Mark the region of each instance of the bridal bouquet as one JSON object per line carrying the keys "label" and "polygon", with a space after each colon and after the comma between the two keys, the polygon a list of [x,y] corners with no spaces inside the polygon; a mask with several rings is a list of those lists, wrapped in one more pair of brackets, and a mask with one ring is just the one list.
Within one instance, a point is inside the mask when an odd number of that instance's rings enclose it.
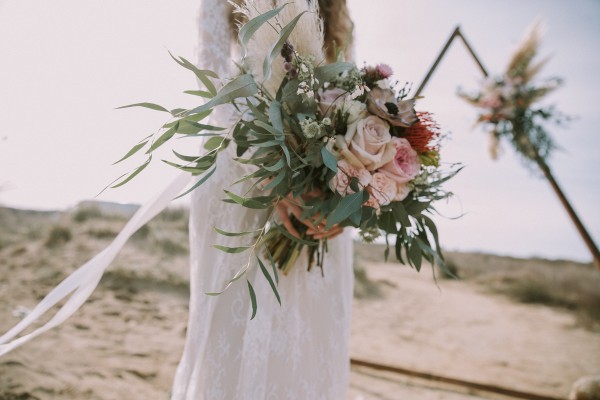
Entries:
{"label": "bridal bouquet", "polygon": [[[199,69],[184,58],[173,57],[182,66],[194,72],[207,89],[188,93],[207,98],[206,102],[195,108],[169,110],[153,103],[134,104],[126,107],[139,106],[170,113],[172,117],[156,135],[143,139],[126,154],[125,159],[145,148],[147,161],[113,186],[120,186],[139,174],[150,162],[153,151],[178,135],[210,137],[205,144],[206,153],[198,156],[175,153],[179,162],[165,161],[170,165],[198,176],[197,182],[186,193],[200,186],[214,173],[220,152],[228,146],[235,146],[235,161],[253,167],[253,172],[239,178],[224,194],[227,202],[254,209],[264,209],[268,217],[264,226],[253,232],[226,232],[214,227],[222,235],[243,237],[247,244],[239,247],[214,246],[227,253],[249,252],[248,261],[223,289],[242,276],[253,265],[258,265],[279,300],[277,289],[278,270],[288,273],[304,247],[309,253],[309,269],[313,264],[323,268],[328,241],[315,239],[316,232],[353,226],[365,240],[372,240],[383,235],[387,244],[386,259],[392,246],[397,259],[420,270],[423,260],[444,266],[436,227],[431,217],[434,202],[449,196],[440,186],[456,173],[456,169],[446,172],[440,169],[439,141],[440,130],[430,113],[414,111],[415,98],[408,98],[406,87],[400,87],[391,79],[392,69],[384,64],[360,68],[352,63],[341,61],[330,64],[323,63],[322,40],[315,43],[306,32],[311,22],[303,21],[301,34],[293,35],[306,10],[295,15],[284,6],[260,13],[250,9],[248,21],[238,30],[243,59],[238,64],[241,73],[217,90],[213,79],[218,78],[213,72]],[[231,103],[239,112],[238,120],[229,127],[217,127],[204,123],[214,108]],[[282,202],[293,204],[300,213],[291,216],[292,225],[285,226],[277,217],[276,208]],[[251,190],[236,192],[236,183],[251,181]],[[256,301],[253,286],[247,282],[255,315]]]}
{"label": "bridal bouquet", "polygon": [[538,101],[561,85],[561,80],[557,78],[540,81],[533,80],[549,59],[533,62],[538,52],[540,37],[540,24],[535,24],[511,58],[506,70],[501,76],[487,77],[483,81],[479,91],[472,94],[461,92],[458,95],[481,110],[477,123],[482,123],[491,126],[491,142],[490,151],[493,159],[497,158],[501,138],[507,139],[526,160],[534,161],[538,158],[545,159],[556,146],[543,127],[544,121],[550,121],[561,124],[564,119],[553,107],[534,107]]}

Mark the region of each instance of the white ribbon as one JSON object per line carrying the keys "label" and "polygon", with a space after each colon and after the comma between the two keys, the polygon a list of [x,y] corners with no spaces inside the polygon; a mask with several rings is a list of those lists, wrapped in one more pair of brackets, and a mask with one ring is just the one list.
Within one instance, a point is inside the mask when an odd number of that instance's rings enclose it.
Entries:
{"label": "white ribbon", "polygon": [[[26,317],[10,330],[0,337],[0,356],[5,354],[43,333],[59,325],[79,309],[83,303],[87,300],[98,284],[105,270],[114,259],[131,235],[162,211],[187,185],[192,177],[190,173],[181,173],[170,185],[153,199],[144,205],[136,212],[110,245],[67,277],[44,298]],[[19,334],[55,305],[72,293],[70,297],[66,302],[47,323],[28,334],[15,338]]]}

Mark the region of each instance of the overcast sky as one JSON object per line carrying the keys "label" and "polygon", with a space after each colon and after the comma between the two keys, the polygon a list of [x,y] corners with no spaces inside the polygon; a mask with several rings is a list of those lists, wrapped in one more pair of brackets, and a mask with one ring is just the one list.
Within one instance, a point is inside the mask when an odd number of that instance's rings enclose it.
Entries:
{"label": "overcast sky", "polygon": [[[192,106],[191,97],[180,93],[195,86],[194,78],[170,59],[166,51],[194,59],[197,0],[102,0],[0,0],[0,203],[15,208],[64,209],[92,196],[134,164],[111,166],[130,146],[164,122],[161,114],[143,110],[113,110],[118,106],[140,101],[153,101],[169,107]],[[598,113],[597,96],[600,91],[598,40],[600,32],[600,2],[592,0],[529,0],[525,1],[461,0],[448,1],[348,0],[356,26],[356,51],[358,63],[388,62],[399,80],[419,83],[453,29],[458,23],[490,72],[501,73],[515,44],[536,17],[542,18],[548,28],[541,54],[553,56],[541,76],[563,76],[565,85],[547,100],[577,118],[568,129],[550,128],[561,149],[550,161],[555,175],[595,239],[600,241],[600,197]],[[444,148],[444,161],[464,163],[466,169],[447,186],[457,194],[455,201],[439,208],[446,217],[437,219],[447,250],[474,250],[513,255],[590,260],[587,250],[546,181],[525,169],[509,147],[499,162],[488,159],[486,134],[472,127],[477,112],[455,96],[456,88],[475,89],[480,74],[460,42],[455,44],[423,94],[417,109],[433,111],[451,139]],[[100,199],[142,203],[171,180],[174,172],[158,164],[126,188],[105,192]],[[462,213],[466,214],[458,220],[448,219]]]}

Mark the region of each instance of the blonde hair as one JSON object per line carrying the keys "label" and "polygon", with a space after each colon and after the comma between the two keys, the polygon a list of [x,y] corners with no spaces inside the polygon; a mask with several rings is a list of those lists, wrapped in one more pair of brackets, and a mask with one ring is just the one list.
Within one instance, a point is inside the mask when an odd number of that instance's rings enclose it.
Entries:
{"label": "blonde hair", "polygon": [[[343,52],[345,59],[352,60],[353,32],[354,25],[350,17],[347,5],[345,0],[318,0],[321,17],[323,21],[324,37],[324,49],[326,53],[327,59],[330,62],[336,61],[336,50]],[[234,5],[241,5],[245,0],[233,0],[231,7],[231,11],[230,25],[234,34],[237,30],[238,23],[243,16],[233,13]],[[308,0],[309,2],[315,0]]]}

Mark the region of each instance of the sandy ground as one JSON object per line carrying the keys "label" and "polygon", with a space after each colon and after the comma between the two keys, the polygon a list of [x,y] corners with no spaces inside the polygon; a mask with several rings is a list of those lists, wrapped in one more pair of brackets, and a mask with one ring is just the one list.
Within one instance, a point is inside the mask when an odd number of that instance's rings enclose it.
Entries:
{"label": "sandy ground", "polygon": [[[395,264],[371,262],[364,265],[370,279],[380,291],[380,296],[357,299],[354,305],[351,354],[354,358],[460,379],[564,398],[572,382],[582,375],[600,374],[600,335],[582,328],[571,313],[542,306],[517,304],[502,296],[490,294],[479,286],[462,281],[440,280],[437,287],[428,268],[418,274],[409,268]],[[188,295],[185,274],[187,263],[186,256],[154,257],[150,264],[136,246],[128,246],[87,304],[63,325],[0,359],[0,400],[77,400],[168,399],[170,385],[182,349],[185,332]],[[49,252],[39,240],[27,245],[11,245],[0,249],[0,332],[17,323],[19,311],[29,308],[79,262],[79,258],[92,255],[106,244],[106,239],[81,241],[77,238],[58,250]],[[499,398],[481,392],[477,393],[393,374],[353,367],[348,400],[384,399],[463,400]],[[43,262],[39,260],[39,254],[45,254]]]}

